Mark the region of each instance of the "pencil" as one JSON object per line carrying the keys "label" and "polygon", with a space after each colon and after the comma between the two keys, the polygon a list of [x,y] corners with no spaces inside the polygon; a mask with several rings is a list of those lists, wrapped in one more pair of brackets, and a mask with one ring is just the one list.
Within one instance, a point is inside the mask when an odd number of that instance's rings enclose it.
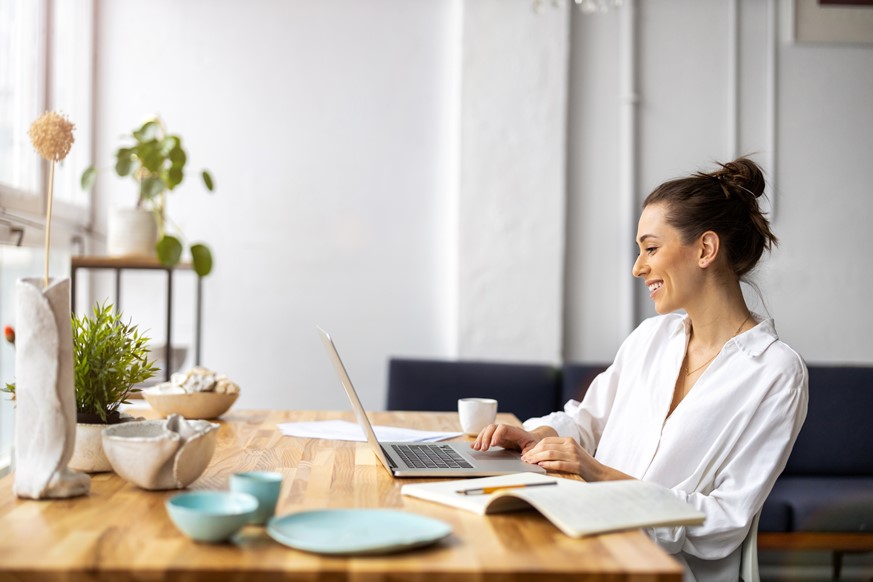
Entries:
{"label": "pencil", "polygon": [[461,490],[457,490],[456,493],[466,495],[472,495],[489,494],[500,490],[509,489],[534,487],[538,486],[557,485],[557,481],[551,481],[547,482],[542,482],[523,484],[519,484],[503,485],[479,488]]}

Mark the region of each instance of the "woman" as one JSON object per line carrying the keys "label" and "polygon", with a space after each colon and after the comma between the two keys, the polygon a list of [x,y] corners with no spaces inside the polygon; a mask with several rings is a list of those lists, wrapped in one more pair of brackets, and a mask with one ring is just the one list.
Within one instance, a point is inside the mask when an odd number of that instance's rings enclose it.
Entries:
{"label": "woman", "polygon": [[666,182],[651,193],[644,202],[636,239],[640,249],[632,274],[645,282],[658,315],[645,321],[623,342],[612,365],[592,383],[581,403],[571,399],[562,411],[524,422],[524,429],[503,425],[486,426],[471,446],[479,451],[494,446],[521,449],[524,459],[548,470],[576,473],[586,480],[642,479],[659,483],[706,514],[703,526],[658,528],[649,531],[657,543],[685,564],[689,579],[708,580],[737,580],[742,542],[783,467],[806,415],[808,378],[801,356],[779,340],[772,320],[752,313],[746,305],[739,283],[776,240],[757,203],[765,188],[762,172],[753,161],[741,158],[716,170]]}

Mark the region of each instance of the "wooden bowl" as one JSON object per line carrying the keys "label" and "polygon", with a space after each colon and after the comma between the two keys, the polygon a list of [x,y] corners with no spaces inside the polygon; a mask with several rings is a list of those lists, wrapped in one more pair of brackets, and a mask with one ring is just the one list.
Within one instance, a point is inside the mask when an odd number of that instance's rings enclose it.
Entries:
{"label": "wooden bowl", "polygon": [[196,392],[188,393],[161,393],[146,391],[141,392],[144,398],[154,410],[164,417],[176,413],[187,419],[214,419],[227,412],[239,396],[239,393]]}

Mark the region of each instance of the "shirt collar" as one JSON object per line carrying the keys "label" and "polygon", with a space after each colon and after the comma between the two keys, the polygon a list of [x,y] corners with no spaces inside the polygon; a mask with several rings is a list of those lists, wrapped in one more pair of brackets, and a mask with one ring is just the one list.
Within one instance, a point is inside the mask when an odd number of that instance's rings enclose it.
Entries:
{"label": "shirt collar", "polygon": [[762,354],[772,343],[776,342],[779,338],[775,328],[774,320],[752,313],[753,317],[757,323],[755,327],[741,334],[733,339],[739,350],[750,357],[756,357]]}
{"label": "shirt collar", "polygon": [[[774,322],[772,318],[766,318],[753,312],[752,317],[757,322],[756,326],[731,339],[730,342],[734,343],[740,351],[750,357],[756,357],[762,354],[771,344],[779,339],[776,331]],[[683,314],[682,321],[686,339],[690,331],[690,321],[687,314]]]}

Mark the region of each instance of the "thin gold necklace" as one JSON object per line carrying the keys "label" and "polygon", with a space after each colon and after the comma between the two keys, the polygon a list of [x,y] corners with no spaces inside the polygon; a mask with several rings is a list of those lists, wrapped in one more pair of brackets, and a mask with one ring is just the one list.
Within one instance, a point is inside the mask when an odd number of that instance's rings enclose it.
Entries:
{"label": "thin gold necklace", "polygon": [[[721,349],[700,366],[694,369],[689,371],[689,366],[686,364],[685,368],[687,377],[695,373],[713,361],[721,351]],[[732,339],[738,335],[740,331],[746,323],[751,317],[751,313],[743,320],[743,321],[737,329],[730,339]],[[688,356],[686,351],[686,361],[688,360]]]}

